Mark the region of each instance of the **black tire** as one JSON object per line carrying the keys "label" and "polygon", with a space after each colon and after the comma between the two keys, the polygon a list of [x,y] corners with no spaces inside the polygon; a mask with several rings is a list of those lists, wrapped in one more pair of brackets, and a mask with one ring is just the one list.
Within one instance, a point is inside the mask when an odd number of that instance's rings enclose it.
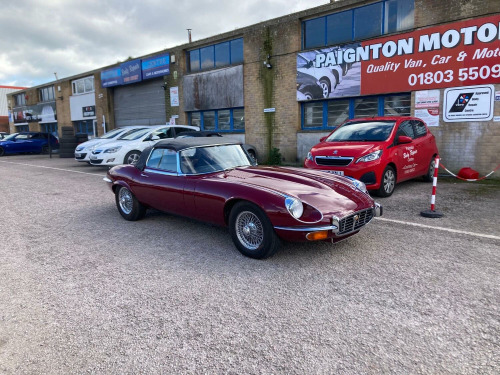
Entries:
{"label": "black tire", "polygon": [[312,93],[308,91],[307,91],[303,93],[305,97],[307,100],[311,100],[315,98],[314,97]]}
{"label": "black tire", "polygon": [[59,155],[59,158],[74,158],[74,153],[61,153],[61,152],[57,155]]}
{"label": "black tire", "polygon": [[45,145],[41,147],[41,152],[39,153],[44,154],[48,154],[49,152],[49,146],[47,145]]}
{"label": "black tire", "polygon": [[380,187],[377,191],[377,195],[381,197],[388,197],[392,195],[394,191],[396,183],[396,175],[395,171],[393,167],[388,165],[385,169],[382,175],[381,179],[381,183]]}
{"label": "black tire", "polygon": [[59,146],[59,150],[62,152],[74,152],[77,145],[75,143],[74,145],[70,144],[62,144]]}
{"label": "black tire", "polygon": [[252,157],[254,161],[257,161],[256,152],[253,150],[247,150],[248,154]]}
{"label": "black tire", "polygon": [[119,212],[123,218],[129,221],[136,221],[141,219],[145,216],[146,210],[145,206],[142,205],[132,193],[130,190],[124,187],[118,187],[115,192],[115,201]]}
{"label": "black tire", "polygon": [[435,166],[435,161],[436,157],[434,156],[433,156],[429,164],[428,170],[426,174],[426,175],[423,176],[424,181],[428,182],[432,182],[433,181]]}
{"label": "black tire", "polygon": [[325,78],[321,78],[319,81],[321,89],[322,89],[323,93],[323,98],[328,98],[331,91],[331,83]]}
{"label": "black tire", "polygon": [[4,156],[4,150],[1,146],[0,149],[0,157]]}
{"label": "black tire", "polygon": [[126,154],[123,164],[130,164],[135,165],[138,161],[140,157],[141,153],[141,152],[134,150]]}
{"label": "black tire", "polygon": [[280,242],[267,215],[257,206],[249,202],[238,202],[231,210],[229,218],[229,228],[233,242],[237,248],[243,255],[256,259],[264,259],[270,257],[275,254],[279,247]]}

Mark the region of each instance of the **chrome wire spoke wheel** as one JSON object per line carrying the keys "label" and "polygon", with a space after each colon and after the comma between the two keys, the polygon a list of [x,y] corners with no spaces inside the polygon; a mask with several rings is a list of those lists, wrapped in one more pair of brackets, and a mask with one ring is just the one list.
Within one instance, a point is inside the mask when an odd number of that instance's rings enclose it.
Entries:
{"label": "chrome wire spoke wheel", "polygon": [[262,243],[264,239],[264,229],[262,224],[260,220],[254,213],[247,211],[243,211],[237,216],[236,221],[236,234],[241,244],[250,250],[257,250]]}
{"label": "chrome wire spoke wheel", "polygon": [[118,199],[120,208],[127,215],[131,213],[133,209],[133,197],[131,193],[128,189],[124,188],[120,188]]}
{"label": "chrome wire spoke wheel", "polygon": [[389,170],[388,169],[384,175],[384,179],[383,182],[386,193],[389,193],[393,191],[395,184],[395,176],[394,172],[390,169]]}

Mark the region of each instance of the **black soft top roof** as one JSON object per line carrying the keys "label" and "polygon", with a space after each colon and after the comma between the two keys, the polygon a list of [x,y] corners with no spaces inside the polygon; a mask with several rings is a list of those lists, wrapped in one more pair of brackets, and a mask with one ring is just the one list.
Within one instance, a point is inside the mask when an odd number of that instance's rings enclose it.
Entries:
{"label": "black soft top roof", "polygon": [[156,148],[169,148],[178,151],[189,148],[194,147],[212,146],[217,145],[223,145],[240,144],[242,143],[232,140],[228,140],[221,137],[188,137],[184,138],[179,138],[162,140],[156,143],[153,147]]}

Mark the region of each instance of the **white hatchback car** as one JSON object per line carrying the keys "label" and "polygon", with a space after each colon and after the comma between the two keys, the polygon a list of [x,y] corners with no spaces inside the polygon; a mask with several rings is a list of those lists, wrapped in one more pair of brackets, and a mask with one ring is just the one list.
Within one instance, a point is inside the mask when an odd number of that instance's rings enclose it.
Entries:
{"label": "white hatchback car", "polygon": [[190,131],[199,131],[200,127],[184,125],[160,125],[156,126],[152,126],[132,132],[131,133],[120,137],[115,141],[96,146],[90,156],[90,163],[93,165],[103,165],[110,166],[122,164],[136,164],[143,150],[148,147],[153,145],[160,140],[169,138],[173,138],[183,132]]}
{"label": "white hatchback car", "polygon": [[142,129],[147,127],[143,125],[144,126],[133,126],[121,127],[111,130],[100,137],[97,137],[82,143],[77,146],[75,150],[75,160],[79,162],[83,162],[90,163],[90,155],[93,149],[102,144],[111,142],[137,129]]}

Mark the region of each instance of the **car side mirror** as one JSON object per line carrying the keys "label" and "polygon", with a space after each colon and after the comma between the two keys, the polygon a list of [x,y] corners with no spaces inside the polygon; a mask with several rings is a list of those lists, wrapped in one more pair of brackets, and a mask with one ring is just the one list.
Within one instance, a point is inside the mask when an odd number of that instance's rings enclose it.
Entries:
{"label": "car side mirror", "polygon": [[327,138],[327,136],[322,137],[320,138],[320,142],[324,142]]}
{"label": "car side mirror", "polygon": [[157,135],[153,135],[155,136],[151,136],[149,139],[149,140],[156,141],[156,140],[160,140],[160,137]]}
{"label": "car side mirror", "polygon": [[407,144],[412,143],[412,138],[407,136],[399,136],[397,140],[397,143],[400,144]]}

